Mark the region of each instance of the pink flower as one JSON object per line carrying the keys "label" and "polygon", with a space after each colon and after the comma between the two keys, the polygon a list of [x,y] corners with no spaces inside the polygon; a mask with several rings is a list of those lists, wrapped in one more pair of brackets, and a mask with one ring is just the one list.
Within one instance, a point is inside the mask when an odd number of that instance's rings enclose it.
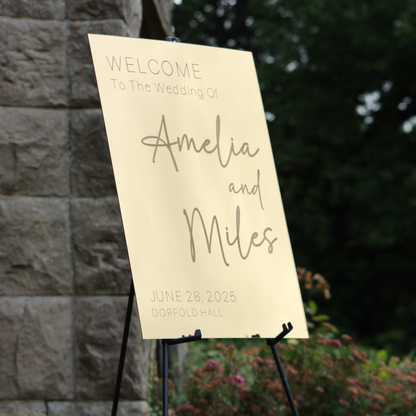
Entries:
{"label": "pink flower", "polygon": [[177,410],[180,412],[190,412],[195,410],[194,406],[193,406],[189,404],[181,404],[178,408]]}
{"label": "pink flower", "polygon": [[236,381],[238,383],[242,383],[246,380],[241,376],[239,375],[235,375],[234,377],[234,381]]}
{"label": "pink flower", "polygon": [[208,359],[205,363],[205,367],[207,371],[222,371],[222,367],[221,364],[216,361],[212,359]]}
{"label": "pink flower", "polygon": [[407,379],[409,382],[414,383],[416,384],[416,378],[412,376],[409,376]]}
{"label": "pink flower", "polygon": [[341,341],[340,341],[337,339],[330,339],[329,342],[330,345],[336,348],[342,348],[342,346]]}

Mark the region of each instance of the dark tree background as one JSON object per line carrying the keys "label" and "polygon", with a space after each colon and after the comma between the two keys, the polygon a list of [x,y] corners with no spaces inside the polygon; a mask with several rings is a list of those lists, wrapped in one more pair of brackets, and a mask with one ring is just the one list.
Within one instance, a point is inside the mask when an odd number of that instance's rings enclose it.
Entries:
{"label": "dark tree background", "polygon": [[406,354],[416,346],[416,278],[415,274],[416,222],[416,126],[416,107],[413,101],[416,97],[416,2],[409,0],[379,0],[366,2],[354,0],[222,0],[214,1],[185,0],[174,9],[175,34],[184,42],[249,50],[254,54],[295,258],[297,264],[324,275],[332,286],[333,300],[320,303],[320,309],[330,314],[333,323],[369,344]]}

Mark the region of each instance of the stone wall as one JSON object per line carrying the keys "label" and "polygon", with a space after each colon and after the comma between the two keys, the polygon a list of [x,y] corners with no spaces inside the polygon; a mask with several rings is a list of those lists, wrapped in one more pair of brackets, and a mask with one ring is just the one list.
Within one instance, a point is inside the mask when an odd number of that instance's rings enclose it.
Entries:
{"label": "stone wall", "polygon": [[[0,416],[20,415],[81,416],[110,415],[131,276],[107,145],[86,33],[154,37],[171,36],[169,21],[171,2],[143,0],[0,0],[0,152]],[[142,340],[136,311],[133,313],[118,415],[144,415],[150,345]]]}

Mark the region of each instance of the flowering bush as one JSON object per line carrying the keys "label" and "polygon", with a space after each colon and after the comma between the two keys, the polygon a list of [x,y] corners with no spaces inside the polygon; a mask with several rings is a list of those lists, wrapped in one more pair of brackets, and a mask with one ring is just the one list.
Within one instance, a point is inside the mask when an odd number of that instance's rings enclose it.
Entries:
{"label": "flowering bush", "polygon": [[[317,416],[321,415],[348,416],[386,415],[407,416],[416,415],[416,363],[406,359],[400,361],[393,357],[386,363],[379,361],[377,355],[374,360],[369,360],[365,352],[359,350],[348,335],[342,335],[340,339],[332,338],[326,334],[318,334],[296,343],[290,342],[278,345],[286,374],[295,402],[300,414]],[[232,345],[217,344],[217,350],[220,354],[217,360],[210,358],[200,367],[196,367],[189,376],[184,387],[184,397],[179,405],[178,398],[171,394],[172,413],[181,416],[199,416],[272,415],[292,415],[271,352],[267,346],[254,341],[256,345],[240,351]]]}
{"label": "flowering bush", "polygon": [[[349,335],[339,335],[339,331],[328,322],[321,322],[324,316],[317,314],[317,306],[312,300],[305,305],[308,319],[314,328],[309,340],[283,340],[277,345],[296,405],[301,415],[318,416],[416,416],[416,362],[409,357],[401,360],[395,357],[388,358],[387,352],[383,351],[367,353],[355,344]],[[180,416],[237,416],[266,415],[287,416],[292,414],[271,352],[265,340],[238,340],[239,348],[210,340],[190,344],[188,356],[192,365],[192,353],[196,354],[198,363],[202,361],[202,353],[209,357],[202,366],[194,365],[182,389],[170,388],[170,413]],[[157,414],[161,411],[160,392],[155,382],[151,396],[153,412]],[[306,283],[315,282],[322,285],[322,290],[329,295],[329,286],[325,285],[320,277],[312,279],[304,274]]]}
{"label": "flowering bush", "polygon": [[[408,359],[400,360],[392,356],[387,363],[381,360],[387,356],[382,350],[371,358],[353,343],[351,337],[344,335],[338,338],[333,337],[336,328],[324,322],[319,331],[308,340],[293,340],[281,342],[278,347],[295,402],[300,414],[308,415],[361,416],[385,415],[408,416],[416,415],[416,363]],[[282,415],[291,415],[287,399],[270,350],[264,340],[250,340],[254,345],[249,348],[238,349],[231,345],[217,344],[215,349],[208,348],[208,354],[216,358],[208,358],[202,366],[194,368],[187,378],[181,399],[170,387],[170,395],[171,412],[179,416],[189,416]],[[160,410],[161,402],[156,407],[154,402],[153,407]],[[212,340],[207,343],[213,345]]]}

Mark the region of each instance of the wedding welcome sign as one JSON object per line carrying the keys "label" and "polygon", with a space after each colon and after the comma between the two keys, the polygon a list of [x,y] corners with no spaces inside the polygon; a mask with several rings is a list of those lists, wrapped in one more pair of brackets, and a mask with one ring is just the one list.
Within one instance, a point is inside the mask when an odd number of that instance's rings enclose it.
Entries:
{"label": "wedding welcome sign", "polygon": [[97,35],[89,35],[91,48],[118,194],[134,284],[143,338],[177,338],[201,330],[203,338],[274,337],[281,331],[282,324],[290,321],[295,326],[290,336],[294,338],[308,338],[307,326],[275,169],[253,58],[248,52],[170,42]]}

